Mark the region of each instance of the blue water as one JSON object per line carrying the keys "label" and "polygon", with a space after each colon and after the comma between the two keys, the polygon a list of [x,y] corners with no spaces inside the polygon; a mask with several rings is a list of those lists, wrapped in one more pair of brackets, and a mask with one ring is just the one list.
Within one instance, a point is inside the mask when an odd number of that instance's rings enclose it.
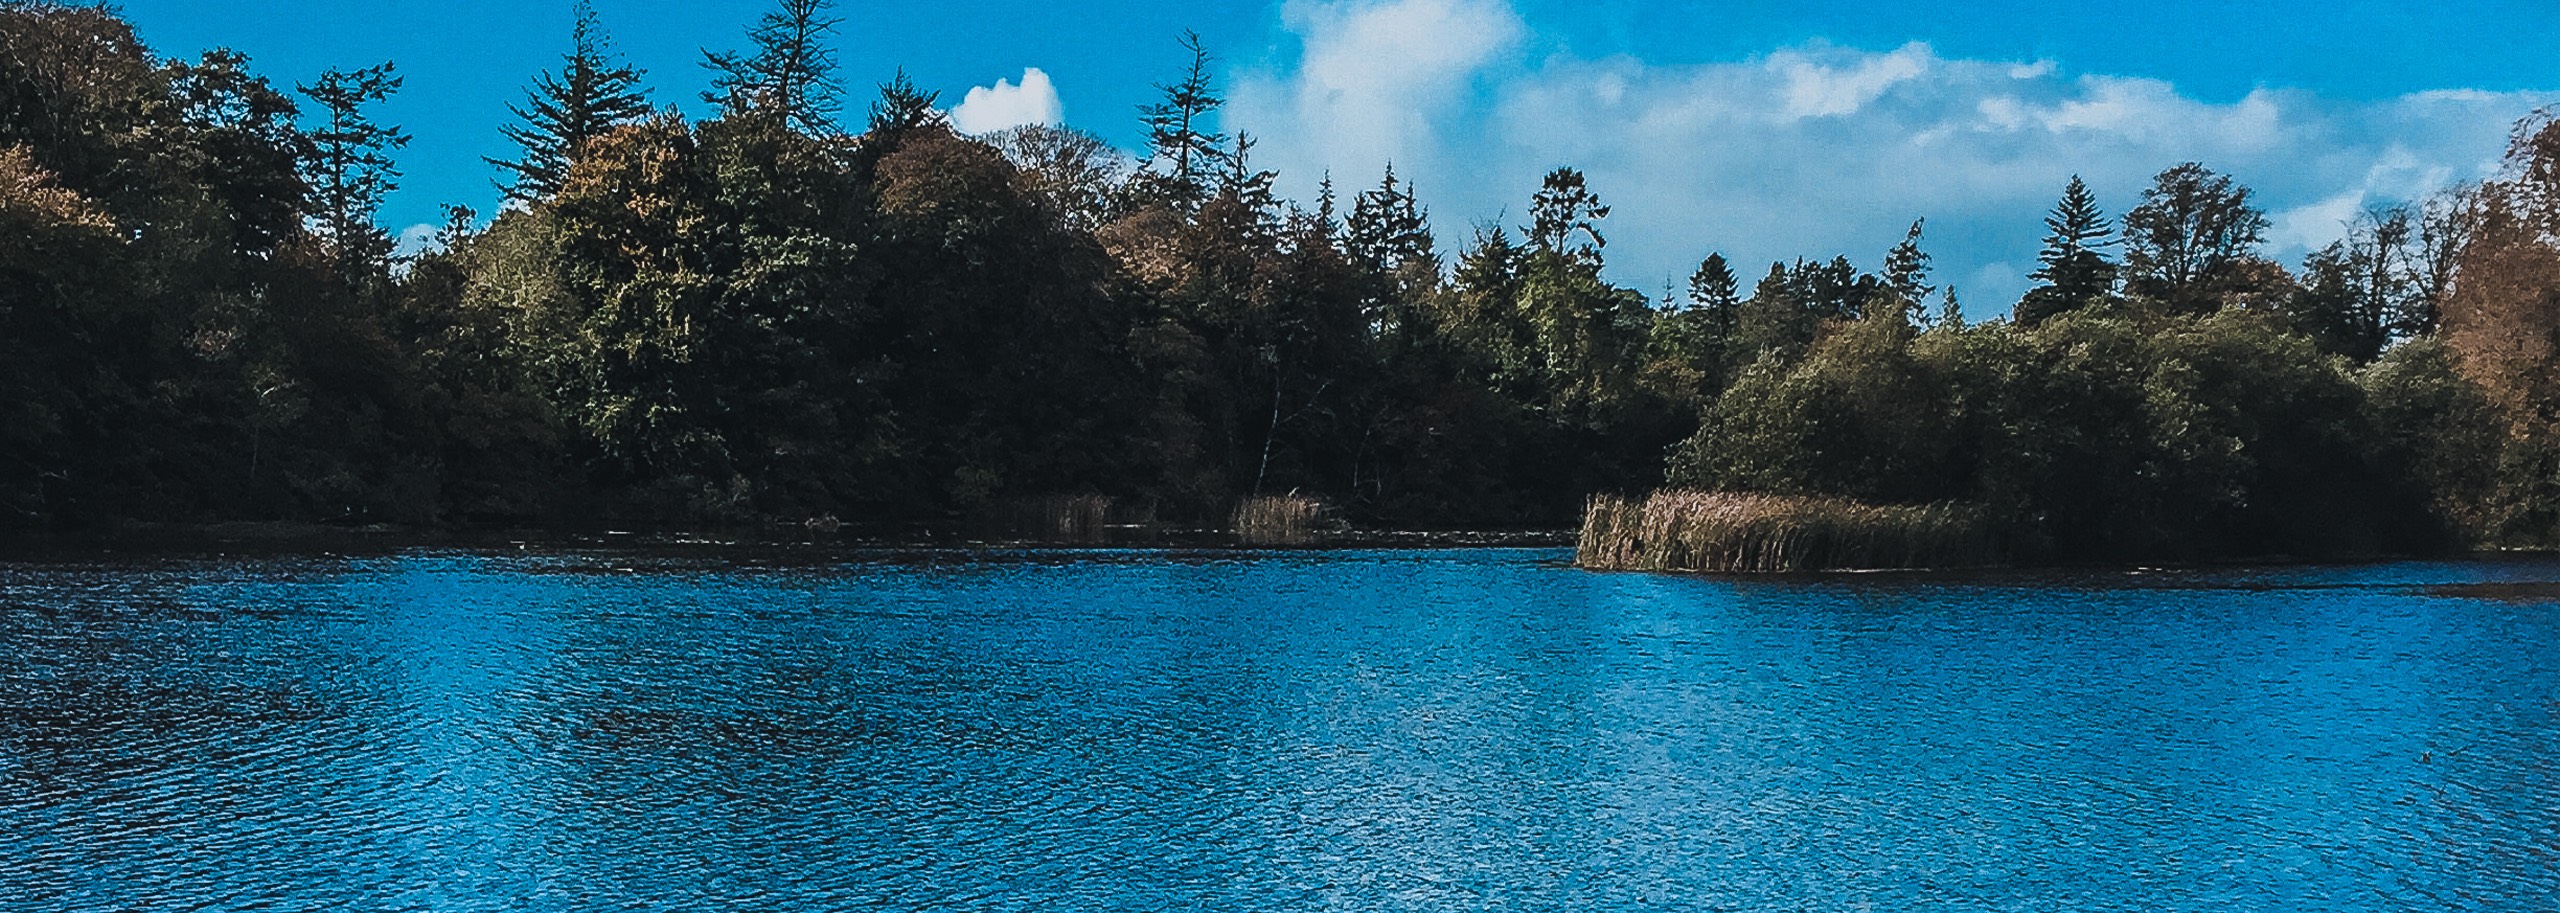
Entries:
{"label": "blue water", "polygon": [[1572,571],[1547,550],[1219,556],[1106,553],[1014,557],[416,553],[389,558],[0,563],[0,909],[13,910],[1889,910],[2551,910],[2560,905],[2560,605],[2524,590],[2495,599],[2443,594],[2439,583],[2560,580],[2560,562],[2405,564],[2341,568],[1738,581]]}

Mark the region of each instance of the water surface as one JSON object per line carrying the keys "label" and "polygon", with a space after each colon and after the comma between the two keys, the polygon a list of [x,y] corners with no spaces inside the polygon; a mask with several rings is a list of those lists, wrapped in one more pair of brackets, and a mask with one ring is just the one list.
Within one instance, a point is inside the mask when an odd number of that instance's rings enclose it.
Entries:
{"label": "water surface", "polygon": [[416,553],[369,559],[178,559],[0,564],[0,909],[17,910],[1574,910],[2552,910],[2560,882],[2560,606],[2527,582],[2560,580],[2560,563],[2532,562],[1744,582],[1571,570],[1551,550],[1219,556],[1118,553],[859,559],[745,555]]}

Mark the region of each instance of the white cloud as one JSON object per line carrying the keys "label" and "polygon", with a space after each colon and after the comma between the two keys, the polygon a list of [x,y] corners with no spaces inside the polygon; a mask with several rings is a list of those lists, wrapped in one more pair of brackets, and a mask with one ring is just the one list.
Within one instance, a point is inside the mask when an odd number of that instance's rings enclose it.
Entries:
{"label": "white cloud", "polygon": [[1055,125],[1062,122],[1062,103],[1048,75],[1038,68],[1025,68],[1019,85],[1001,78],[992,87],[973,87],[949,113],[953,126],[963,134],[981,134],[1029,124]]}
{"label": "white cloud", "polygon": [[438,241],[442,226],[430,224],[415,224],[400,230],[394,236],[394,255],[399,256],[417,256],[440,251],[443,247]]}
{"label": "white cloud", "polygon": [[2353,219],[2368,206],[2366,190],[2359,188],[2324,199],[2271,214],[2268,240],[2279,246],[2294,249],[2315,249],[2343,236]]}
{"label": "white cloud", "polygon": [[1393,162],[1440,156],[1475,133],[1468,100],[1476,77],[1514,48],[1526,31],[1518,16],[1506,5],[1492,0],[1399,0],[1348,2],[1292,0],[1283,7],[1283,20],[1293,32],[1310,37],[1295,68],[1286,74],[1252,74],[1238,81],[1230,95],[1229,120],[1258,137],[1265,160],[1289,173],[1332,168],[1368,174]]}
{"label": "white cloud", "polygon": [[1721,250],[1754,276],[1769,260],[1844,253],[1870,269],[1913,218],[1925,216],[1940,280],[1959,284],[1972,314],[2002,313],[2021,291],[2043,229],[2039,221],[2073,173],[2085,177],[2111,213],[2121,214],[2160,169],[2198,160],[2253,188],[2276,224],[2266,253],[2289,262],[2339,234],[2338,213],[2487,174],[2503,149],[2508,124],[2554,94],[2441,90],[2370,102],[2339,101],[2296,91],[2263,88],[2231,102],[2194,98],[2169,82],[2133,75],[2069,73],[2067,61],[1991,61],[1941,57],[1925,43],[1878,52],[1824,45],[1777,49],[1757,60],[1675,65],[1547,51],[1514,8],[1498,0],[1292,0],[1282,19],[1301,46],[1295,65],[1238,78],[1224,124],[1259,136],[1259,163],[1282,172],[1285,190],[1305,198],[1328,170],[1346,188],[1366,185],[1389,158],[1431,205],[1444,247],[1456,247],[1472,221],[1501,217],[1516,224],[1542,173],[1560,164],[1580,167],[1615,212],[1608,227],[1612,278],[1646,290],[1683,277],[1706,252]]}
{"label": "white cloud", "polygon": [[1785,77],[1787,113],[1796,117],[1827,117],[1854,114],[1897,84],[1923,76],[1935,58],[1928,45],[1914,42],[1881,57],[1829,49],[1782,51],[1770,56],[1765,66]]}

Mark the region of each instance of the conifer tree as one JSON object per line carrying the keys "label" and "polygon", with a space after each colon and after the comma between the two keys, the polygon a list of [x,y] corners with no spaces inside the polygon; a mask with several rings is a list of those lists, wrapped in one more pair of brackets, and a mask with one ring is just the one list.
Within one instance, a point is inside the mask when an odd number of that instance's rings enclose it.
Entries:
{"label": "conifer tree", "polygon": [[539,73],[524,105],[508,107],[520,122],[502,127],[502,133],[524,151],[514,160],[486,159],[512,177],[506,188],[509,198],[531,201],[555,195],[582,145],[619,125],[637,122],[650,114],[646,90],[640,87],[641,71],[617,60],[594,10],[588,0],[577,0],[572,31],[572,43],[559,71]]}
{"label": "conifer tree", "polygon": [[1926,299],[1936,289],[1926,283],[1931,258],[1919,245],[1926,219],[1920,219],[1911,224],[1904,239],[1887,252],[1883,268],[1882,289],[1890,295],[1907,320],[1917,320],[1925,317]]}
{"label": "conifer tree", "polygon": [[1334,183],[1328,168],[1321,176],[1318,187],[1317,208],[1310,214],[1312,227],[1327,239],[1335,239],[1341,232],[1341,227],[1338,223],[1339,214]]}
{"label": "conifer tree", "polygon": [[397,187],[397,172],[390,152],[406,145],[410,137],[398,127],[375,123],[363,112],[366,106],[386,100],[402,83],[389,62],[353,71],[327,70],[314,83],[296,88],[317,103],[325,114],[326,123],[308,133],[313,149],[306,166],[317,204],[313,230],[337,262],[343,277],[351,282],[379,270],[393,249],[392,239],[374,221],[384,196]]}
{"label": "conifer tree", "polygon": [[1738,301],[1738,281],[1730,266],[1729,261],[1719,252],[1708,255],[1689,279],[1687,297],[1692,307],[1708,310],[1731,309]]}
{"label": "conifer tree", "polygon": [[[1532,224],[1526,230],[1530,240],[1539,248],[1597,268],[1600,261],[1600,251],[1607,243],[1596,224],[1612,211],[1588,188],[1583,173],[1569,167],[1559,167],[1548,173],[1532,200]],[[1587,243],[1573,240],[1576,235],[1586,237]]]}
{"label": "conifer tree", "polygon": [[1225,101],[1215,92],[1208,67],[1212,59],[1196,32],[1184,31],[1181,44],[1191,55],[1184,76],[1173,84],[1158,84],[1163,100],[1139,108],[1147,130],[1147,155],[1141,167],[1155,178],[1165,194],[1177,202],[1194,203],[1203,198],[1226,162],[1227,136],[1207,128],[1207,120]]}
{"label": "conifer tree", "polygon": [[[1716,360],[1721,362],[1727,359],[1732,340],[1740,325],[1741,301],[1738,288],[1738,278],[1732,270],[1729,262],[1719,251],[1708,255],[1688,280],[1687,292],[1688,312],[1695,315]],[[1718,365],[1718,374],[1726,373],[1724,366]]]}
{"label": "conifer tree", "polygon": [[906,135],[919,128],[946,123],[946,115],[938,108],[939,93],[917,87],[903,69],[898,69],[890,81],[879,86],[879,96],[870,104],[864,147],[865,154],[875,160],[894,151]]}
{"label": "conifer tree", "polygon": [[1249,158],[1256,141],[1251,136],[1240,132],[1235,136],[1233,147],[1222,157],[1228,167],[1219,176],[1219,193],[1235,197],[1251,213],[1264,214],[1273,212],[1278,205],[1274,187],[1277,177],[1275,172],[1254,169]]}
{"label": "conifer tree", "polygon": [[2076,308],[2112,290],[2117,269],[2100,251],[2116,243],[2112,229],[2083,180],[2075,174],[2067,183],[2063,197],[2045,218],[2049,233],[2038,256],[2040,267],[2030,277],[2046,284],[2032,291],[2020,304],[2017,315],[2020,322],[2032,324],[2060,312]]}
{"label": "conifer tree", "polygon": [[749,36],[756,49],[752,57],[730,52],[706,52],[705,65],[719,73],[705,99],[719,106],[726,117],[752,114],[776,118],[792,128],[813,136],[834,133],[833,119],[839,108],[838,90],[833,81],[834,53],[823,42],[841,21],[828,15],[833,0],[779,0],[779,8],[764,15]]}
{"label": "conifer tree", "polygon": [[1399,182],[1391,163],[1386,169],[1379,187],[1356,194],[1346,230],[1346,248],[1355,261],[1380,272],[1397,271],[1408,264],[1437,261],[1425,211],[1420,207],[1409,183]]}

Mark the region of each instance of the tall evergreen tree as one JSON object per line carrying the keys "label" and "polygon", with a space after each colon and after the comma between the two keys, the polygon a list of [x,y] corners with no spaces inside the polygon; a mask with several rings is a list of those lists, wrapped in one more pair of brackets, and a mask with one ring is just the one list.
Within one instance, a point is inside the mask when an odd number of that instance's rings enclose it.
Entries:
{"label": "tall evergreen tree", "polygon": [[1698,370],[1702,381],[1710,382],[1718,389],[1734,369],[1734,339],[1740,324],[1740,300],[1738,280],[1727,259],[1719,252],[1709,254],[1687,280],[1686,305],[1659,323],[1658,328],[1675,329],[1692,338],[1681,339],[1679,347]]}
{"label": "tall evergreen tree", "polygon": [[1226,164],[1228,137],[1208,128],[1207,119],[1224,104],[1224,98],[1216,93],[1210,73],[1211,57],[1196,32],[1186,30],[1180,42],[1191,58],[1182,78],[1173,83],[1157,85],[1163,100],[1139,108],[1147,130],[1147,155],[1141,165],[1161,187],[1161,192],[1179,203],[1194,203],[1205,197]]}
{"label": "tall evergreen tree", "polygon": [[569,50],[559,71],[539,73],[524,105],[508,107],[519,122],[501,127],[502,134],[522,148],[522,154],[513,160],[485,159],[511,176],[506,189],[512,199],[533,200],[554,196],[581,146],[617,126],[637,122],[651,113],[646,90],[640,86],[642,71],[618,60],[590,1],[577,0]]}
{"label": "tall evergreen tree", "polygon": [[753,114],[772,117],[809,136],[834,133],[834,118],[839,109],[838,89],[834,82],[835,58],[824,41],[841,21],[829,15],[833,0],[779,0],[779,8],[764,15],[748,35],[756,50],[750,57],[731,52],[706,52],[705,65],[718,73],[705,100],[718,105],[726,116]]}
{"label": "tall evergreen tree", "polygon": [[938,92],[918,88],[902,68],[895,72],[891,80],[878,86],[879,94],[869,107],[868,121],[861,148],[862,160],[875,162],[897,150],[909,137],[922,128],[947,126],[947,117],[940,109]]}
{"label": "tall evergreen tree", "polygon": [[1249,156],[1257,141],[1249,135],[1239,132],[1234,139],[1232,147],[1223,158],[1227,167],[1219,176],[1218,191],[1223,195],[1231,195],[1251,213],[1266,217],[1276,211],[1278,202],[1274,187],[1277,177],[1275,172],[1254,169]]}
{"label": "tall evergreen tree", "polygon": [[1926,282],[1930,267],[1930,256],[1919,247],[1926,219],[1920,219],[1911,224],[1902,240],[1888,251],[1884,263],[1881,288],[1891,298],[1890,307],[1900,310],[1907,321],[1916,322],[1924,318],[1927,298],[1936,289]]}
{"label": "tall evergreen tree", "polygon": [[1344,233],[1344,250],[1349,260],[1369,277],[1362,305],[1380,335],[1395,333],[1408,343],[1419,336],[1404,331],[1418,327],[1414,306],[1440,281],[1440,266],[1427,216],[1408,183],[1398,180],[1390,164],[1378,186],[1355,195]]}
{"label": "tall evergreen tree", "polygon": [[1356,194],[1346,229],[1346,249],[1355,261],[1375,271],[1392,272],[1412,263],[1437,262],[1427,216],[1408,183],[1399,181],[1390,163],[1378,187]]}
{"label": "tall evergreen tree", "polygon": [[[1525,229],[1531,242],[1539,248],[1596,267],[1607,241],[1596,225],[1610,214],[1610,209],[1589,189],[1581,172],[1569,167],[1558,167],[1547,175],[1532,200],[1532,225]],[[1586,241],[1575,241],[1576,234],[1582,236]]]}
{"label": "tall evergreen tree", "polygon": [[2062,198],[2044,219],[2049,231],[2038,257],[2040,267],[2030,277],[2046,284],[2030,291],[2016,309],[2019,322],[2032,324],[2063,311],[2077,308],[2113,289],[2116,269],[2101,250],[2116,243],[2114,231],[2083,180],[2075,174],[2067,184]]}
{"label": "tall evergreen tree", "polygon": [[1711,312],[1721,311],[1729,313],[1738,302],[1738,282],[1727,259],[1718,251],[1707,256],[1688,280],[1688,300],[1692,307]]}
{"label": "tall evergreen tree", "polygon": [[384,196],[397,187],[397,171],[390,152],[406,145],[410,137],[396,126],[375,123],[365,113],[366,106],[386,100],[402,83],[389,62],[353,71],[330,69],[311,84],[296,88],[321,106],[327,120],[309,133],[313,153],[306,167],[317,198],[313,228],[346,278],[353,279],[378,270],[393,249],[392,239],[374,221]]}

